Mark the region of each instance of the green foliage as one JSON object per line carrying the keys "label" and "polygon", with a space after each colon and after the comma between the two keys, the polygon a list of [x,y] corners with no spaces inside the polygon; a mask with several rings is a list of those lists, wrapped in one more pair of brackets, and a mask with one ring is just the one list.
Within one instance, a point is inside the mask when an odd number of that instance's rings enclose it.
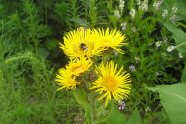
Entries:
{"label": "green foliage", "polygon": [[131,114],[131,115],[129,119],[127,124],[141,124],[141,118],[139,113],[137,109]]}
{"label": "green foliage", "polygon": [[127,122],[124,115],[119,112],[116,108],[113,108],[113,109],[109,117],[110,123],[110,124],[114,123],[121,124],[126,124]]}
{"label": "green foliage", "polygon": [[[76,29],[81,26],[88,28],[107,28],[116,29],[126,36],[126,41],[128,45],[122,48],[126,54],[123,55],[119,53],[117,56],[113,53],[110,57],[113,61],[117,62],[119,67],[123,66],[127,72],[131,73],[132,85],[131,93],[128,99],[124,99],[126,105],[124,110],[117,111],[117,103],[110,102],[106,108],[101,104],[96,104],[97,109],[96,114],[97,123],[141,123],[159,123],[163,124],[174,123],[185,123],[185,93],[184,89],[186,80],[186,71],[185,62],[186,58],[185,41],[186,4],[185,0],[173,0],[163,1],[162,5],[156,11],[153,4],[159,0],[148,1],[148,10],[146,11],[141,9],[135,0],[126,0],[122,12],[119,6],[120,2],[119,0],[43,0],[38,1],[28,0],[5,1],[1,0],[0,3],[0,97],[0,123],[15,123],[19,124],[32,123],[50,123],[54,124],[61,123],[75,123],[74,119],[77,113],[83,113],[86,119],[85,123],[91,123],[91,108],[87,94],[78,87],[74,92],[70,91],[57,91],[58,86],[56,85],[55,78],[58,68],[65,66],[66,60],[65,56],[59,46],[59,42],[63,42],[63,36],[67,31]],[[130,14],[131,8],[135,8],[135,16],[133,19]],[[166,49],[171,45],[176,46],[173,51],[169,52]],[[162,17],[163,9],[168,9],[168,13],[166,17]],[[172,13],[172,7],[178,7],[177,13]],[[159,92],[160,96],[156,93],[150,91],[146,89],[148,85],[151,90]],[[157,48],[156,41],[162,41],[161,46]],[[114,14],[114,10],[119,10],[120,17]],[[171,16],[176,15],[175,20],[171,23]],[[135,71],[129,68],[132,64],[135,68]],[[121,24],[126,22],[126,30]],[[146,112],[145,108],[151,108],[151,111]],[[183,59],[179,57],[178,53],[182,53]],[[82,105],[87,109],[82,109]],[[175,83],[182,82],[178,84]]]}
{"label": "green foliage", "polygon": [[81,89],[83,88],[75,88],[77,89],[73,90],[73,93],[76,100],[79,104],[85,107],[87,106],[88,102],[88,98],[87,93],[83,90]]}
{"label": "green foliage", "polygon": [[154,88],[148,88],[151,90],[155,92],[156,91],[160,93],[160,97],[161,103],[164,107],[170,119],[172,124],[176,124],[178,123],[182,124],[186,123],[185,114],[186,116],[186,107],[185,109],[186,101],[186,93],[185,89],[186,85],[185,83],[178,83],[180,84],[175,84],[167,86],[165,85],[157,86]]}
{"label": "green foliage", "polygon": [[[173,33],[173,37],[175,40],[177,47],[176,47],[180,53],[182,53],[184,56],[186,53],[186,40],[185,42],[186,37],[186,33],[185,33],[179,29],[174,26],[170,24],[166,24],[167,29]],[[184,58],[186,61],[185,55]]]}

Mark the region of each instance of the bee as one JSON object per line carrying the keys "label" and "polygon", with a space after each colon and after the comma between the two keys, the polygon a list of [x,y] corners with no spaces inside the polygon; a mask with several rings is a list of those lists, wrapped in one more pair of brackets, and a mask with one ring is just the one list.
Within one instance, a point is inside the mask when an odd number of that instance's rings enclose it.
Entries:
{"label": "bee", "polygon": [[88,51],[88,47],[83,43],[81,43],[80,48],[83,50]]}

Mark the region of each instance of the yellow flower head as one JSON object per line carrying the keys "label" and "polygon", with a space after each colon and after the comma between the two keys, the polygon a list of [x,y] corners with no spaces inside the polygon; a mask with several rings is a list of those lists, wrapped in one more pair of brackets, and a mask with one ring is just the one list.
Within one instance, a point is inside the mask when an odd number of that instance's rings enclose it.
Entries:
{"label": "yellow flower head", "polygon": [[82,57],[79,59],[77,59],[73,61],[71,59],[71,61],[66,67],[66,69],[70,71],[71,72],[73,76],[77,76],[78,77],[87,70],[88,70],[88,69],[92,64],[93,63],[90,59]]}
{"label": "yellow flower head", "polygon": [[60,48],[64,50],[64,53],[72,58],[75,58],[83,56],[89,57],[93,57],[94,55],[98,55],[101,50],[99,49],[100,47],[99,48],[99,43],[95,42],[95,35],[92,35],[92,31],[90,29],[82,30],[78,29],[75,31],[70,31],[64,38],[64,45],[60,43]]}
{"label": "yellow flower head", "polygon": [[62,85],[62,87],[57,89],[59,90],[64,88],[71,89],[72,89],[76,87],[76,84],[78,84],[81,82],[76,82],[75,78],[78,77],[87,70],[88,70],[88,68],[92,65],[92,61],[89,59],[85,58],[81,58],[79,59],[75,59],[73,62],[72,59],[68,65],[66,65],[66,69],[62,68],[63,69],[59,69],[59,75],[55,76],[58,78],[55,81],[59,82],[58,85]]}
{"label": "yellow flower head", "polygon": [[63,86],[59,88],[56,90],[60,90],[64,88],[71,89],[75,88],[77,83],[76,84],[75,77],[72,78],[72,74],[70,73],[71,72],[63,68],[61,69],[59,69],[59,75],[56,76],[57,79],[54,81],[60,82],[57,84]]}
{"label": "yellow flower head", "polygon": [[123,42],[125,38],[124,34],[123,36],[119,31],[116,31],[116,29],[109,31],[109,29],[108,27],[106,31],[105,31],[102,29],[94,30],[94,34],[96,37],[96,43],[97,41],[100,45],[100,47],[102,47],[106,49],[111,48],[112,48],[117,51],[123,54],[124,52],[119,48],[117,48],[125,45],[127,45],[127,43],[123,43]]}
{"label": "yellow flower head", "polygon": [[107,62],[106,67],[104,66],[103,61],[98,68],[96,65],[96,71],[101,73],[101,76],[96,81],[92,83],[93,86],[89,89],[98,89],[95,91],[100,93],[100,94],[104,92],[104,96],[103,94],[98,100],[104,99],[102,98],[106,97],[106,101],[105,106],[107,106],[108,100],[111,99],[111,94],[118,102],[118,100],[120,101],[123,97],[124,96],[128,97],[127,96],[130,92],[130,88],[131,90],[130,86],[129,88],[131,80],[129,79],[130,75],[125,72],[121,74],[120,74],[123,69],[123,67],[117,72],[116,73],[117,66],[118,65],[114,66],[114,62],[112,61],[108,62],[110,63]]}

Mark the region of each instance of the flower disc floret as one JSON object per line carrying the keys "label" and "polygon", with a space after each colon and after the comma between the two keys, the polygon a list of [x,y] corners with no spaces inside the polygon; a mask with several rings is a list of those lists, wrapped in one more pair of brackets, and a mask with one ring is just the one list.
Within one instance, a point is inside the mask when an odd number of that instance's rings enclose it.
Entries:
{"label": "flower disc floret", "polygon": [[96,89],[96,92],[99,92],[100,94],[104,93],[103,94],[98,100],[100,100],[106,97],[106,101],[105,106],[107,106],[108,100],[113,96],[117,101],[123,99],[123,96],[128,97],[129,92],[130,94],[130,89],[132,88],[128,87],[132,84],[130,84],[131,80],[129,79],[130,75],[129,74],[125,72],[121,74],[120,74],[123,69],[123,66],[117,73],[117,65],[115,66],[113,61],[108,62],[110,63],[107,62],[106,66],[104,66],[103,62],[97,67],[96,65],[96,71],[100,73],[101,73],[101,75],[96,81],[92,83],[92,87],[89,89]]}

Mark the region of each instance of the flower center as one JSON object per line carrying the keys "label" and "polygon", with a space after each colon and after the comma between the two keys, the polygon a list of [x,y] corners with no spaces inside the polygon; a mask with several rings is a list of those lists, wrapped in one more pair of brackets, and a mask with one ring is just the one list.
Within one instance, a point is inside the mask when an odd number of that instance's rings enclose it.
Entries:
{"label": "flower center", "polygon": [[108,76],[106,77],[104,77],[103,80],[103,85],[112,92],[116,90],[117,88],[117,83],[114,77]]}
{"label": "flower center", "polygon": [[73,72],[73,75],[78,76],[80,76],[78,75],[84,71],[82,70],[84,70],[82,66],[80,65],[81,66],[76,66],[71,69],[71,72]]}
{"label": "flower center", "polygon": [[75,79],[74,81],[72,78],[69,78],[68,81],[69,85],[74,86],[76,85]]}

